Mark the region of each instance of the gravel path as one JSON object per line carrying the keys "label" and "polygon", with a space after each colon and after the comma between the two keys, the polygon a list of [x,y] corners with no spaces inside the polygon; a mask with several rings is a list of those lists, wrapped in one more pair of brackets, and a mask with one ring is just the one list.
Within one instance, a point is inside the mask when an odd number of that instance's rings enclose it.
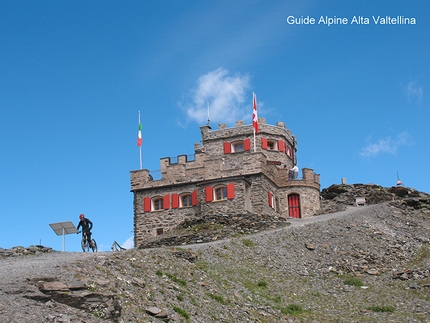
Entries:
{"label": "gravel path", "polygon": [[84,260],[87,258],[92,258],[102,254],[98,254],[71,252],[51,252],[49,253],[43,253],[36,255],[9,257],[0,259],[0,280],[3,284],[1,285],[15,283],[27,279],[33,279],[39,277],[55,276],[56,273],[60,271],[63,266],[78,260]]}
{"label": "gravel path", "polygon": [[[379,204],[377,205],[369,205],[365,206],[357,207],[348,206],[346,210],[332,213],[322,214],[321,215],[307,218],[301,218],[299,219],[291,218],[286,221],[290,224],[287,226],[282,228],[262,231],[252,235],[255,237],[262,235],[269,235],[275,232],[289,230],[292,228],[299,227],[314,223],[325,222],[334,219],[342,218],[353,214],[357,212],[369,211],[383,204]],[[185,245],[181,245],[180,247],[192,250],[204,250],[208,246],[212,246],[231,242],[231,239],[224,239],[215,241],[204,243]]]}
{"label": "gravel path", "polygon": [[[63,266],[78,260],[85,260],[86,258],[103,257],[103,253],[99,253],[95,254],[91,253],[73,252],[51,252],[37,255],[10,257],[0,259],[0,280],[3,284],[12,283],[23,280],[23,278],[30,279],[55,275]],[[366,210],[377,206],[365,206],[363,207],[348,207],[348,209],[340,212],[325,214],[309,218],[299,219],[289,219],[290,226],[284,228],[271,230],[272,231],[287,230],[294,227],[304,226],[311,223],[321,222],[350,215],[356,212]],[[228,242],[230,239],[191,245],[180,246],[180,247],[197,250],[204,249],[207,245],[211,245]],[[267,230],[256,234],[257,235],[264,234],[268,234]]]}

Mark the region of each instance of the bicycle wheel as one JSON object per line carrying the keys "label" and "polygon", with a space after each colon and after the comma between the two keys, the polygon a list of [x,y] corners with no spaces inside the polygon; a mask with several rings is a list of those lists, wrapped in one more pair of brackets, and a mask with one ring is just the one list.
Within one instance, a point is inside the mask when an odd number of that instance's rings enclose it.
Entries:
{"label": "bicycle wheel", "polygon": [[95,240],[93,239],[92,238],[90,246],[93,252],[97,252],[98,248],[97,250],[97,244]]}
{"label": "bicycle wheel", "polygon": [[81,245],[83,252],[89,251],[89,245],[86,238],[84,238],[86,237],[82,238],[81,243]]}

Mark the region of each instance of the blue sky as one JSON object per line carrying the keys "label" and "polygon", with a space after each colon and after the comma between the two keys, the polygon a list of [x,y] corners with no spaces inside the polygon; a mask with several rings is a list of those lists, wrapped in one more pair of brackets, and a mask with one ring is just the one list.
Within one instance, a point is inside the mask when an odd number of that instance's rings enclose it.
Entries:
{"label": "blue sky", "polygon": [[[346,178],[347,183],[373,183],[388,187],[395,185],[398,173],[405,186],[430,193],[429,158],[430,18],[426,1],[198,1],[1,1],[0,6],[0,112],[1,157],[0,211],[2,222],[0,248],[40,244],[61,250],[63,240],[53,232],[48,223],[71,221],[77,224],[79,214],[83,213],[94,222],[93,234],[102,250],[108,251],[114,240],[126,245],[133,232],[133,196],[130,190],[130,170],[139,169],[139,149],[136,145],[138,110],[142,111],[143,167],[157,174],[160,158],[193,153],[193,144],[200,141],[199,126],[206,123],[208,102],[211,107],[211,124],[226,123],[231,126],[240,118],[251,124],[253,90],[257,95],[259,117],[264,117],[270,125],[282,120],[298,139],[298,167],[311,167],[321,175],[322,189]],[[415,24],[380,24],[373,21],[379,16],[415,18]],[[66,251],[79,251],[79,235],[67,235]],[[286,22],[288,16],[313,18],[317,21],[311,25]],[[348,23],[329,25],[317,22],[326,17],[347,18]],[[354,16],[369,19],[369,24],[350,24]]]}

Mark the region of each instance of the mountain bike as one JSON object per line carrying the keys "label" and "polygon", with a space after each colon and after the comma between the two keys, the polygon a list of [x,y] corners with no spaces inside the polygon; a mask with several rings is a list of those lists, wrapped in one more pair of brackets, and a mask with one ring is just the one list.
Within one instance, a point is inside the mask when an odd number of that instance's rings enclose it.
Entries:
{"label": "mountain bike", "polygon": [[[91,239],[91,241],[88,241],[87,233],[85,231],[84,233],[81,241],[81,245],[83,252],[89,252],[90,250],[90,248],[93,252],[97,252],[97,244],[95,240],[96,239]],[[77,233],[81,233],[81,231],[80,231]]]}

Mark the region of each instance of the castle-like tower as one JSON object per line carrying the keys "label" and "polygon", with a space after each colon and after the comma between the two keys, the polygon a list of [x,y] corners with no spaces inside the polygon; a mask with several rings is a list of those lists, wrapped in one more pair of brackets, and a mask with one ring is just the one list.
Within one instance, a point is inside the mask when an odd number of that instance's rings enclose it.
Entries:
{"label": "castle-like tower", "polygon": [[233,214],[239,216],[248,212],[267,216],[290,217],[309,217],[315,215],[320,208],[320,177],[308,168],[302,168],[302,178],[293,179],[290,174],[290,169],[297,164],[296,156],[297,144],[296,139],[281,121],[274,126],[266,124],[265,118],[259,118],[259,131],[254,140],[253,125],[245,125],[243,121],[237,121],[235,128],[227,128],[225,124],[220,124],[217,130],[212,130],[209,125],[201,126],[202,146],[199,142],[194,145],[194,160],[188,160],[187,155],[179,155],[176,163],[172,163],[170,158],[160,158],[162,179],[154,180],[147,169],[131,171],[131,190],[134,194],[134,245],[139,246],[147,235],[156,236],[176,227],[192,216],[202,217],[215,214]]}

